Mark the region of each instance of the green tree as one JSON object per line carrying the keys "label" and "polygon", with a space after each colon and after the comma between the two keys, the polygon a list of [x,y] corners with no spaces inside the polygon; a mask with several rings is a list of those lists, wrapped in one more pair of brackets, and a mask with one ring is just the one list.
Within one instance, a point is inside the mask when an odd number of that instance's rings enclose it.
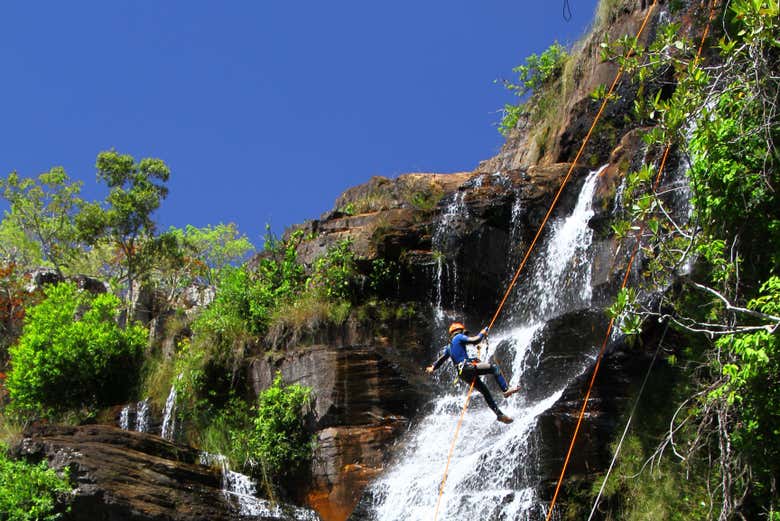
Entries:
{"label": "green tree", "polygon": [[[12,209],[4,216],[8,223],[3,226],[3,239],[11,239],[19,251],[29,251],[29,240],[39,243],[42,256],[48,262],[61,274],[63,269],[76,255],[79,250],[77,230],[73,221],[84,202],[78,196],[81,189],[81,182],[71,182],[63,167],[56,167],[34,178],[24,178],[13,172],[0,181],[0,188],[5,199],[9,201]],[[4,254],[9,255],[9,246],[3,246]]]}
{"label": "green tree", "polygon": [[234,223],[224,224],[220,223],[214,226],[210,225],[200,228],[188,224],[184,229],[172,227],[167,231],[175,237],[182,250],[186,252],[184,262],[181,266],[183,273],[178,277],[189,281],[207,285],[215,284],[222,270],[229,265],[235,265],[245,259],[248,253],[254,250],[254,246],[245,235],[241,234]]}
{"label": "green tree", "polygon": [[155,254],[159,252],[160,245],[155,241],[156,224],[152,217],[169,191],[165,185],[170,176],[170,170],[163,160],[151,158],[145,158],[137,162],[132,156],[111,150],[102,152],[96,157],[97,178],[108,186],[109,192],[103,204],[92,203],[84,207],[78,222],[82,235],[91,244],[95,244],[105,237],[109,237],[119,251],[120,262],[123,267],[122,278],[126,281],[129,309],[132,317],[134,297],[134,283],[149,270]]}
{"label": "green tree", "polygon": [[[708,503],[718,506],[709,517],[752,519],[778,519],[778,445],[780,441],[780,405],[778,356],[780,323],[780,196],[777,189],[780,184],[780,119],[776,110],[780,57],[780,8],[774,0],[733,0],[723,14],[724,33],[705,70],[694,55],[698,46],[678,36],[679,24],[659,28],[657,40],[646,50],[633,39],[621,42],[620,55],[627,56],[626,47],[636,51],[621,62],[640,84],[640,98],[634,103],[638,119],[656,125],[645,137],[651,156],[667,147],[680,150],[692,164],[689,170],[691,214],[675,212],[669,189],[655,190],[656,167],[648,166],[626,176],[623,207],[628,219],[615,225],[615,229],[642,240],[643,272],[638,291],[622,293],[613,310],[634,314],[619,321],[636,334],[645,318],[668,320],[687,345],[676,353],[685,361],[692,388],[671,423],[660,447],[672,445],[685,463],[686,470],[706,476]],[[661,86],[673,70],[677,82],[671,94]],[[658,288],[672,288],[660,294]]]}
{"label": "green tree", "polygon": [[40,244],[25,233],[19,225],[17,220],[6,213],[4,218],[0,223],[0,262],[23,267],[39,266],[44,264],[43,255]]}
{"label": "green tree", "polygon": [[211,285],[226,266],[236,264],[245,259],[248,254],[254,250],[254,246],[245,235],[240,233],[235,223],[224,224],[220,223],[214,226],[209,225],[200,229],[188,224],[184,231],[184,236],[187,242],[192,245],[196,257],[206,264],[207,269],[204,282]]}
{"label": "green tree", "polygon": [[147,331],[139,325],[132,325],[123,330],[118,327],[116,320],[120,300],[112,294],[93,295],[79,290],[73,283],[62,283],[45,288],[46,299],[39,304],[30,308],[25,317],[23,333],[17,344],[10,348],[11,368],[6,381],[12,408],[18,412],[47,415],[71,409],[115,404],[127,399],[138,377],[143,349],[146,344]]}

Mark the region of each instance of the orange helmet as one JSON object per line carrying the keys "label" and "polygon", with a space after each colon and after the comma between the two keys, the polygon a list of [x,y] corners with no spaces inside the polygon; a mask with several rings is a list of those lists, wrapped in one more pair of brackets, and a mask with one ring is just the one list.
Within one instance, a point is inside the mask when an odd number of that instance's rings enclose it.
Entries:
{"label": "orange helmet", "polygon": [[466,328],[465,325],[459,322],[453,322],[449,327],[449,334],[451,335],[458,330],[465,331]]}

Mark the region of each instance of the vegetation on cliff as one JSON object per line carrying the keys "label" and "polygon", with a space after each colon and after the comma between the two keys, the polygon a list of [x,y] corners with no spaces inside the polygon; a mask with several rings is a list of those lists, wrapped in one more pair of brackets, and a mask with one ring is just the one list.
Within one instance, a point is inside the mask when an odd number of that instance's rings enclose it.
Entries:
{"label": "vegetation on cliff", "polygon": [[116,316],[120,301],[113,294],[102,294],[94,297],[88,293],[80,292],[74,284],[66,282],[46,288],[44,301],[29,309],[25,318],[24,331],[17,344],[10,348],[12,368],[5,383],[11,399],[10,407],[23,418],[38,416],[50,417],[69,410],[80,411],[127,401],[138,381],[142,353],[148,337],[146,329],[136,324],[123,329],[117,325]]}
{"label": "vegetation on cliff", "polygon": [[[780,439],[780,396],[777,378],[780,373],[780,233],[780,156],[777,146],[780,133],[777,104],[780,89],[778,3],[759,0],[737,0],[711,13],[725,28],[717,41],[707,40],[701,61],[697,55],[698,41],[681,37],[679,20],[659,28],[657,37],[646,49],[630,36],[603,43],[605,57],[618,61],[631,74],[638,89],[633,120],[649,129],[645,136],[649,163],[625,178],[621,219],[613,223],[614,232],[630,252],[632,241],[640,241],[641,280],[638,288],[624,290],[611,310],[627,335],[638,335],[652,322],[667,321],[677,335],[670,361],[677,364],[684,377],[675,395],[678,401],[661,407],[665,414],[626,441],[605,489],[601,510],[605,519],[745,519],[779,519],[777,486]],[[682,216],[673,207],[676,189],[656,184],[664,149],[673,150],[665,170],[688,167],[691,214]],[[699,10],[697,34],[708,24],[708,10]],[[581,507],[571,506],[570,514],[576,518]]]}
{"label": "vegetation on cliff", "polygon": [[[262,252],[244,263],[253,246],[232,224],[158,231],[153,215],[167,195],[168,166],[160,159],[135,159],[112,150],[98,154],[96,168],[110,195],[98,203],[80,199],[81,188],[60,167],[30,179],[12,173],[0,181],[0,189],[12,206],[0,224],[0,370],[7,370],[5,423],[95,416],[99,408],[149,396],[161,406],[173,385],[184,430],[179,437],[211,452],[223,453],[235,468],[244,468],[263,480],[270,494],[304,470],[313,450],[304,420],[312,390],[277,379],[255,399],[249,394],[244,365],[249,355],[277,356],[286,347],[312,342],[323,328],[343,325],[351,316],[360,320],[408,313],[407,307],[376,304],[398,284],[400,267],[393,259],[358,259],[349,239],[333,243],[307,264],[300,260],[300,250],[315,238],[299,230],[280,238],[268,235]],[[780,469],[780,223],[777,95],[780,85],[777,3],[765,0],[735,0],[714,13],[724,28],[699,60],[697,40],[681,37],[682,19],[694,35],[709,23],[707,10],[691,8],[692,21],[676,16],[684,6],[672,2],[670,23],[658,27],[654,41],[646,48],[630,37],[603,41],[604,58],[619,62],[632,77],[633,113],[621,115],[623,124],[645,128],[645,165],[626,175],[612,230],[624,253],[641,241],[637,286],[620,294],[610,311],[627,334],[641,338],[659,320],[669,325],[675,341],[666,343],[668,363],[675,364],[679,376],[665,404],[643,411],[643,419],[619,449],[618,463],[605,485],[600,509],[603,519],[779,518],[777,480]],[[545,144],[554,136],[575,56],[557,43],[515,69],[519,80],[504,83],[521,101],[506,107],[501,132],[516,128],[525,120]],[[15,476],[23,474],[41,484],[39,518],[46,519],[64,484],[42,467],[9,461],[0,453],[0,496],[27,505],[30,487]],[[167,335],[177,341],[168,353],[148,343],[148,330],[137,322],[141,292],[153,295],[156,316],[169,315]],[[432,212],[443,192],[408,181],[401,197],[416,211]],[[390,205],[387,193],[372,190],[340,206],[343,215],[377,211]],[[580,518],[598,493],[601,480],[569,487],[579,494],[569,502],[569,518]],[[655,185],[667,147],[671,152],[665,170],[687,170],[686,186]],[[94,295],[65,280],[79,274],[109,281],[111,293]],[[41,265],[51,267],[55,279],[42,290],[28,290],[30,272]],[[193,288],[202,296],[213,289],[213,300],[191,313],[183,310]],[[603,1],[602,24],[621,6],[622,2]],[[683,191],[691,211],[679,212],[671,206]],[[0,503],[0,513],[20,508],[36,513],[39,507]],[[2,493],[11,484],[25,490]],[[605,95],[603,87],[593,93],[594,100]]]}
{"label": "vegetation on cliff", "polygon": [[68,474],[60,477],[43,462],[35,464],[9,459],[4,445],[0,444],[0,519],[18,521],[53,521],[61,518],[61,514],[67,503],[67,495],[71,489],[68,480]]}

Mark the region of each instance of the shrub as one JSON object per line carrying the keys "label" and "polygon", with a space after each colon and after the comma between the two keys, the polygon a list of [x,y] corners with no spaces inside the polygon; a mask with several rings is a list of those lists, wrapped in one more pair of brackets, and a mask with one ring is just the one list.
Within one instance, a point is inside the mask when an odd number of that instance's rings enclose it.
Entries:
{"label": "shrub", "polygon": [[545,96],[545,90],[555,90],[550,88],[553,82],[561,73],[569,55],[563,46],[556,42],[539,55],[533,54],[525,59],[525,64],[515,67],[512,71],[518,75],[517,84],[508,80],[503,82],[504,86],[522,101],[516,105],[506,104],[504,108],[504,116],[499,125],[499,131],[505,135],[510,130],[516,127],[523,116],[528,116],[531,121],[537,122],[543,119],[548,110],[553,106],[558,93],[554,91]]}
{"label": "shrub", "polygon": [[304,414],[310,399],[311,389],[298,384],[286,385],[282,383],[281,375],[277,374],[271,387],[260,393],[254,407],[233,395],[219,410],[213,410],[208,423],[201,431],[200,444],[201,448],[211,453],[226,456],[232,468],[241,468],[262,480],[270,497],[281,483],[297,475],[311,459],[314,442],[305,429]]}
{"label": "shrub", "polygon": [[114,321],[121,301],[112,294],[95,296],[79,291],[73,283],[63,283],[46,288],[46,300],[30,309],[25,319],[23,333],[18,343],[10,349],[12,367],[6,382],[14,411],[45,414],[80,408],[115,404],[127,399],[139,373],[142,351],[146,343],[147,331],[139,325],[132,325],[123,330]]}
{"label": "shrub", "polygon": [[311,458],[314,443],[305,428],[304,409],[310,401],[311,389],[297,384],[283,385],[281,375],[277,374],[272,386],[259,394],[251,439],[249,441],[249,451],[254,462],[260,464],[269,476],[281,478],[288,477],[300,470]]}
{"label": "shrub", "polygon": [[318,295],[332,301],[349,300],[354,294],[354,284],[357,273],[354,254],[351,240],[347,239],[339,242],[328,249],[325,254],[314,261],[313,272],[306,282],[306,288],[312,290]]}
{"label": "shrub", "polygon": [[68,483],[68,476],[60,477],[43,462],[36,464],[31,464],[21,460],[17,461],[11,460],[7,457],[5,447],[0,446],[0,519],[18,521],[52,521],[60,517],[56,511],[57,507],[61,507],[64,502],[64,497],[71,489]]}

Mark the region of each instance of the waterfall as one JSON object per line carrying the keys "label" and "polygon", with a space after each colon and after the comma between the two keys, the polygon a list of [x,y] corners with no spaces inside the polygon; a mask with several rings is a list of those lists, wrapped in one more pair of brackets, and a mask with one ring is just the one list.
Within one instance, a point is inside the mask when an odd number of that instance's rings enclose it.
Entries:
{"label": "waterfall", "polygon": [[590,284],[591,268],[588,255],[593,236],[593,230],[587,225],[594,213],[592,202],[598,179],[605,166],[590,173],[583,184],[575,208],[569,216],[551,221],[548,239],[539,246],[528,276],[518,288],[517,292],[520,296],[513,311],[515,316],[535,320],[545,320],[562,314],[566,311],[580,308],[589,304],[592,294],[592,289]]}
{"label": "waterfall", "polygon": [[[480,395],[475,392],[463,421],[441,501],[439,519],[534,520],[544,516],[546,508],[539,499],[538,418],[560,399],[569,380],[585,370],[591,360],[586,356],[573,367],[568,367],[560,385],[556,388],[535,389],[530,393],[523,388],[524,380],[533,381],[530,375],[545,369],[538,366],[543,357],[545,340],[540,333],[547,321],[566,312],[587,307],[591,297],[589,254],[593,234],[587,223],[593,215],[592,201],[601,168],[589,174],[583,184],[576,204],[570,215],[551,222],[544,241],[537,248],[538,259],[516,292],[508,327],[491,335],[491,346],[501,352],[501,366],[514,383],[521,385],[521,391],[507,400],[495,394],[503,411],[515,420],[510,426],[498,423]],[[447,374],[440,384],[444,393],[431,404],[431,410],[413,426],[401,445],[402,449],[382,477],[371,485],[367,494],[369,515],[376,521],[425,520],[432,518],[437,500],[449,449],[466,393],[465,384],[449,385],[450,378]],[[445,225],[452,223],[457,197],[442,218]],[[492,378],[482,377],[491,386]]]}
{"label": "waterfall", "polygon": [[150,419],[150,409],[149,402],[148,398],[141,401],[136,404],[136,425],[135,430],[139,432],[148,432]]}
{"label": "waterfall", "polygon": [[[445,209],[441,216],[432,238],[432,244],[435,256],[436,268],[434,286],[435,296],[434,300],[435,304],[436,320],[444,322],[444,287],[450,287],[457,292],[457,266],[454,260],[448,263],[444,256],[443,252],[447,250],[447,242],[452,230],[458,223],[468,219],[468,210],[465,204],[465,191],[458,191]],[[452,296],[453,304],[456,300],[456,296]]]}
{"label": "waterfall", "polygon": [[319,517],[314,511],[296,506],[275,503],[256,497],[256,486],[253,480],[248,476],[232,470],[226,457],[220,454],[214,454],[204,452],[200,453],[200,464],[207,466],[219,466],[222,476],[222,491],[225,498],[235,509],[239,516],[246,519],[256,519],[264,521],[275,520],[318,521]]}
{"label": "waterfall", "polygon": [[[171,387],[171,388],[163,410],[163,416],[161,432],[161,437],[167,440],[171,441],[175,438],[176,404],[177,392],[175,382]],[[181,374],[177,377],[177,381],[181,378]]]}
{"label": "waterfall", "polygon": [[119,423],[119,427],[124,430],[129,430],[129,425],[130,405],[126,405],[121,411],[120,414]]}

